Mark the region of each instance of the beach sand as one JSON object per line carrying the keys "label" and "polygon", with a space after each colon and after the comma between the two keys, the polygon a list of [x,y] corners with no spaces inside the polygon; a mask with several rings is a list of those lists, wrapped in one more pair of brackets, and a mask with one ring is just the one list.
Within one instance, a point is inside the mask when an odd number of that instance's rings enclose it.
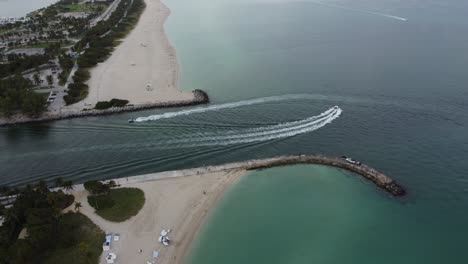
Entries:
{"label": "beach sand", "polygon": [[115,50],[108,59],[91,70],[91,78],[88,83],[89,91],[87,98],[82,101],[67,107],[63,110],[79,110],[93,106],[99,101],[109,100],[114,98],[130,100],[129,104],[138,104],[173,101],[185,101],[194,99],[192,92],[183,92],[178,88],[179,68],[175,50],[170,43],[164,31],[164,24],[171,11],[159,0],[145,0],[146,8],[142,14],[136,26]]}
{"label": "beach sand", "polygon": [[[112,243],[110,251],[106,251],[101,258],[101,263],[105,263],[103,258],[106,253],[113,252],[118,256],[117,263],[145,263],[152,260],[152,250],[161,250],[156,263],[181,263],[188,252],[192,241],[207,214],[222,194],[232,183],[236,182],[246,171],[240,170],[208,172],[190,176],[169,178],[151,181],[122,184],[122,187],[135,187],[144,190],[146,202],[140,212],[129,220],[119,223],[108,222],[94,213],[94,209],[87,203],[87,191],[77,190],[73,192],[77,202],[81,202],[82,207],[80,211],[87,216],[105,232],[120,233],[120,241]],[[157,242],[161,229],[173,229],[169,235],[172,244],[166,248]],[[138,250],[142,249],[141,254]]]}

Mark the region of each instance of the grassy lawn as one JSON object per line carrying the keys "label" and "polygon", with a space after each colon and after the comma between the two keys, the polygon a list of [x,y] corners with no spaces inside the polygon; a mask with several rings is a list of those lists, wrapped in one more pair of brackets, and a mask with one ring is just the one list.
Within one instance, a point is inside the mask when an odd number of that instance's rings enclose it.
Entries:
{"label": "grassy lawn", "polygon": [[144,192],[142,190],[135,188],[121,188],[117,189],[111,189],[107,195],[88,196],[88,203],[96,209],[96,213],[103,218],[110,221],[115,222],[121,222],[126,220],[137,214],[143,206],[145,202]]}
{"label": "grassy lawn", "polygon": [[59,264],[63,263],[72,264],[94,264],[99,263],[99,258],[102,251],[102,244],[104,240],[104,232],[101,230],[85,216],[79,213],[68,213],[61,216],[58,230],[52,238],[57,241],[57,247],[44,253],[45,258],[42,263],[49,264]]}

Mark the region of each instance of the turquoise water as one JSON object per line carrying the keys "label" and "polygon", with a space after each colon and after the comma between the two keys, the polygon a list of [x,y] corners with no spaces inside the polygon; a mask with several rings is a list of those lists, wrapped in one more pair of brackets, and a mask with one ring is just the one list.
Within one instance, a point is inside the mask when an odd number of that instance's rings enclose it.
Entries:
{"label": "turquoise water", "polygon": [[209,215],[207,221],[203,226],[186,263],[198,264],[223,263],[320,263],[324,264],[355,263],[462,263],[468,256],[466,249],[466,232],[463,232],[466,221],[458,219],[455,212],[435,210],[420,202],[404,202],[393,199],[375,189],[373,185],[349,173],[336,168],[309,165],[305,167],[301,165],[264,170],[249,173],[228,191]]}
{"label": "turquoise water", "polygon": [[[198,0],[167,0],[172,13],[166,26],[169,38],[176,48],[181,68],[181,85],[186,90],[201,88],[208,92],[214,105],[268,96],[291,94],[308,94],[302,97],[176,117],[144,123],[128,124],[127,119],[180,110],[152,110],[105,117],[93,117],[35,125],[0,128],[0,184],[18,185],[61,177],[79,182],[91,179],[105,179],[285,154],[314,153],[352,156],[388,174],[406,187],[410,194],[402,200],[394,200],[366,182],[335,170],[317,169],[313,167],[282,168],[271,177],[247,177],[232,189],[211,220],[216,231],[201,237],[194,261],[213,263],[206,251],[213,247],[212,237],[225,246],[209,253],[226,262],[228,257],[288,262],[315,263],[463,263],[467,259],[466,240],[468,217],[468,73],[468,19],[468,2],[460,0],[439,1],[429,0],[398,1],[343,0],[325,1],[328,6],[311,1],[279,0]],[[318,115],[334,105],[340,106],[344,113],[331,123],[317,130],[301,134],[290,123]],[[278,138],[262,137],[266,133],[280,135],[277,125],[285,125],[293,134]],[[248,232],[266,235],[250,237],[241,230],[247,226],[241,221],[244,216],[250,219]],[[280,229],[294,229],[285,238],[288,243],[279,242]],[[225,213],[238,221],[219,227]],[[256,243],[256,247],[245,248],[245,236]],[[254,214],[260,208],[267,218]],[[281,208],[290,208],[291,218]],[[246,141],[232,140],[241,135]],[[250,213],[241,215],[239,207]],[[387,15],[409,19],[403,21]],[[258,198],[247,201],[244,196]],[[234,251],[241,256],[232,257]]]}

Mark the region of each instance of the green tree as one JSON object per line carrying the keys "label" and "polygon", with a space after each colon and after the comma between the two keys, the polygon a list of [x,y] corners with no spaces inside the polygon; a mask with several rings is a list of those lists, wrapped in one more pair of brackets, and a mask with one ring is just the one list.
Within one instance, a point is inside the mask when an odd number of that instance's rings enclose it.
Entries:
{"label": "green tree", "polygon": [[35,117],[40,116],[46,109],[46,102],[45,98],[38,94],[33,92],[29,92],[27,97],[26,95],[21,105],[22,111],[24,113],[30,116]]}
{"label": "green tree", "polygon": [[47,75],[47,77],[46,77],[48,85],[52,85],[54,80],[54,79],[52,75]]}
{"label": "green tree", "polygon": [[55,187],[58,188],[62,187],[64,182],[63,179],[64,178],[59,177],[55,179],[54,182]]}
{"label": "green tree", "polygon": [[15,105],[14,100],[10,97],[3,97],[5,98],[0,98],[0,112],[1,112],[7,117],[9,117],[13,115],[15,109]]}
{"label": "green tree", "polygon": [[34,73],[33,78],[34,82],[36,85],[40,85],[40,77],[38,73]]}
{"label": "green tree", "polygon": [[75,202],[75,206],[74,207],[75,211],[79,211],[82,206],[83,205],[79,202]]}
{"label": "green tree", "polygon": [[63,187],[66,191],[70,191],[74,189],[73,182],[70,180],[68,180],[63,183]]}
{"label": "green tree", "polygon": [[81,256],[86,257],[88,256],[89,250],[90,248],[88,244],[84,242],[81,242],[79,245],[79,251]]}

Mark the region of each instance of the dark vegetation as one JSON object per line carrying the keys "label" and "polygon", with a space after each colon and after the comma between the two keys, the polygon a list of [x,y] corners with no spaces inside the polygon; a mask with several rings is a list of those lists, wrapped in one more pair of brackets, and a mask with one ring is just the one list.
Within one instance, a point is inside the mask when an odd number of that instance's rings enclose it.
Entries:
{"label": "dark vegetation", "polygon": [[[143,0],[133,0],[133,3],[130,7],[131,0],[123,0],[116,9],[107,21],[102,21],[86,32],[83,38],[74,46],[74,50],[79,52],[85,50],[85,53],[78,58],[77,63],[80,69],[76,74],[80,75],[76,81],[74,77],[75,85],[69,85],[69,94],[64,99],[67,104],[71,104],[79,101],[85,98],[87,94],[88,87],[85,83],[89,78],[89,68],[96,66],[99,62],[103,62],[109,57],[115,46],[117,46],[120,39],[124,37],[136,24],[140,15],[144,9],[145,5]],[[127,16],[123,15],[127,12]]]}
{"label": "dark vegetation", "polygon": [[48,63],[51,58],[48,54],[42,55],[34,55],[28,56],[16,54],[8,54],[6,56],[8,63],[4,64],[0,64],[0,78],[8,77],[15,74],[19,74],[26,70],[33,68],[39,67],[40,65]]}
{"label": "dark vegetation", "polygon": [[[0,264],[33,263],[97,263],[101,250],[101,245],[104,235],[89,219],[78,213],[71,212],[63,214],[62,210],[73,204],[74,197],[60,190],[52,192],[43,181],[34,186],[27,185],[25,189],[13,191],[6,187],[1,188],[3,195],[10,195],[14,193],[18,195],[12,207],[7,209],[2,209],[5,219],[4,225],[0,227]],[[73,188],[72,183],[68,181],[56,180],[65,190]],[[27,235],[21,238],[17,238],[24,227]],[[80,209],[77,202],[74,207]]]}
{"label": "dark vegetation", "polygon": [[106,109],[113,107],[123,107],[129,103],[129,101],[128,100],[116,99],[115,98],[108,101],[101,101],[96,104],[95,109],[101,110]]}
{"label": "dark vegetation", "polygon": [[115,222],[122,222],[136,215],[144,205],[145,199],[143,191],[136,188],[126,188],[110,189],[116,186],[114,182],[104,183],[96,181],[89,181],[84,184],[85,189],[89,191],[91,195],[88,198],[88,202],[92,207],[96,209],[96,213],[104,219]]}
{"label": "dark vegetation", "polygon": [[71,70],[73,69],[74,63],[73,59],[69,56],[65,54],[63,54],[59,56],[59,63],[62,69],[62,71],[58,76],[60,86],[61,85],[65,85],[66,82]]}
{"label": "dark vegetation", "polygon": [[144,193],[140,189],[134,188],[121,188],[117,189],[111,189],[107,194],[88,196],[88,203],[96,209],[96,213],[103,218],[110,221],[117,222],[121,222],[126,220],[137,214],[143,206],[145,201]]}
{"label": "dark vegetation", "polygon": [[32,82],[20,76],[14,76],[16,77],[0,80],[0,113],[8,117],[12,115],[18,111],[29,116],[33,116],[33,117],[41,115],[46,108],[46,99],[39,94],[31,90]]}
{"label": "dark vegetation", "polygon": [[104,183],[100,181],[92,180],[93,181],[88,181],[84,183],[84,188],[90,193],[94,195],[108,194],[111,188],[116,187],[118,187],[117,186],[114,181],[109,181],[108,183]]}

